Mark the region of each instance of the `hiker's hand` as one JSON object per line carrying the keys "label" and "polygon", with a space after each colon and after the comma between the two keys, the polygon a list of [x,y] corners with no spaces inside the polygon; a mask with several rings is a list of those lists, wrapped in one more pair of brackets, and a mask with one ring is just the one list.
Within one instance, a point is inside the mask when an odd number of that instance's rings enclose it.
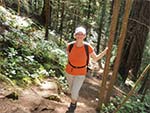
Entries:
{"label": "hiker's hand", "polygon": [[106,54],[108,50],[108,48],[107,46],[103,52]]}

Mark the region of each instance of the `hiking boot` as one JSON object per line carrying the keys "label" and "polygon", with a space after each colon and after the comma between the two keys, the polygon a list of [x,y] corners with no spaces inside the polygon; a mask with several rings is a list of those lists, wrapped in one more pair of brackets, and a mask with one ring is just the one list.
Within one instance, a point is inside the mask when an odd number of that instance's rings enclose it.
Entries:
{"label": "hiking boot", "polygon": [[67,111],[65,112],[68,113],[74,113],[74,112],[76,108],[76,102],[75,104],[71,103],[70,106],[69,106]]}

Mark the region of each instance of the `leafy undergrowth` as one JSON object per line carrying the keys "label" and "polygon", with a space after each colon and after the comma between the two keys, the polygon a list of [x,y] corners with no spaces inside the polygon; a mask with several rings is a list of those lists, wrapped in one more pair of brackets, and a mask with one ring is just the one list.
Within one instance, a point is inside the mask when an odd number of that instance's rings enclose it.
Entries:
{"label": "leafy undergrowth", "polygon": [[[143,101],[142,99],[142,95],[138,95],[134,96],[134,95],[129,98],[123,106],[119,109],[117,113],[149,113],[150,111],[150,103],[149,105],[150,101],[150,95],[148,94],[146,95],[145,96]],[[114,110],[118,108],[117,107],[121,104],[125,97],[113,97],[113,98],[108,105],[109,106],[103,106],[102,111],[102,113],[113,113]]]}
{"label": "leafy undergrowth", "polygon": [[23,17],[17,16],[15,12],[10,9],[6,9],[0,6],[0,25],[1,23],[0,30],[1,34],[0,35],[0,61],[1,59],[0,66],[1,66],[0,73],[5,76],[11,79],[16,85],[23,86],[28,86],[31,84],[35,83],[40,82],[40,80],[46,77],[53,77],[55,76],[64,80],[65,80],[64,76],[63,78],[64,72],[63,70],[65,65],[66,59],[66,55],[64,50],[65,46],[65,43],[62,43],[61,47],[58,46],[59,42],[54,33],[50,31],[49,41],[44,40],[44,28],[36,23],[30,19],[26,17]]}

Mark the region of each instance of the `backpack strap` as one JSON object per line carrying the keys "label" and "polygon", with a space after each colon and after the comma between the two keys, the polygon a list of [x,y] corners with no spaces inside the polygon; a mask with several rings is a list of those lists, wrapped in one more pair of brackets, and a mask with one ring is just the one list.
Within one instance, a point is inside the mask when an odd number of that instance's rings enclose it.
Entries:
{"label": "backpack strap", "polygon": [[69,46],[69,53],[70,53],[74,45],[74,43],[71,43]]}
{"label": "backpack strap", "polygon": [[88,67],[89,61],[89,52],[88,45],[86,44],[84,44],[84,47],[86,52],[87,60],[86,64]]}

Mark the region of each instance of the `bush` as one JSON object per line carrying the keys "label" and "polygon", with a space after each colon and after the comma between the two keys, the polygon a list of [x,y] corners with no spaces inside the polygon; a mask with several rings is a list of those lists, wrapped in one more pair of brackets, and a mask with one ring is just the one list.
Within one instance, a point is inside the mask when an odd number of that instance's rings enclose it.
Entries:
{"label": "bush", "polygon": [[[117,113],[149,113],[150,111],[150,95],[148,92],[147,95],[145,95],[144,101],[141,101],[141,99],[142,95],[134,96],[133,96],[126,101],[126,103],[121,107]],[[118,105],[120,105],[122,101],[121,99],[122,98],[116,97],[112,99],[108,106],[103,106],[102,111],[101,109],[101,113],[111,113],[116,109]]]}

